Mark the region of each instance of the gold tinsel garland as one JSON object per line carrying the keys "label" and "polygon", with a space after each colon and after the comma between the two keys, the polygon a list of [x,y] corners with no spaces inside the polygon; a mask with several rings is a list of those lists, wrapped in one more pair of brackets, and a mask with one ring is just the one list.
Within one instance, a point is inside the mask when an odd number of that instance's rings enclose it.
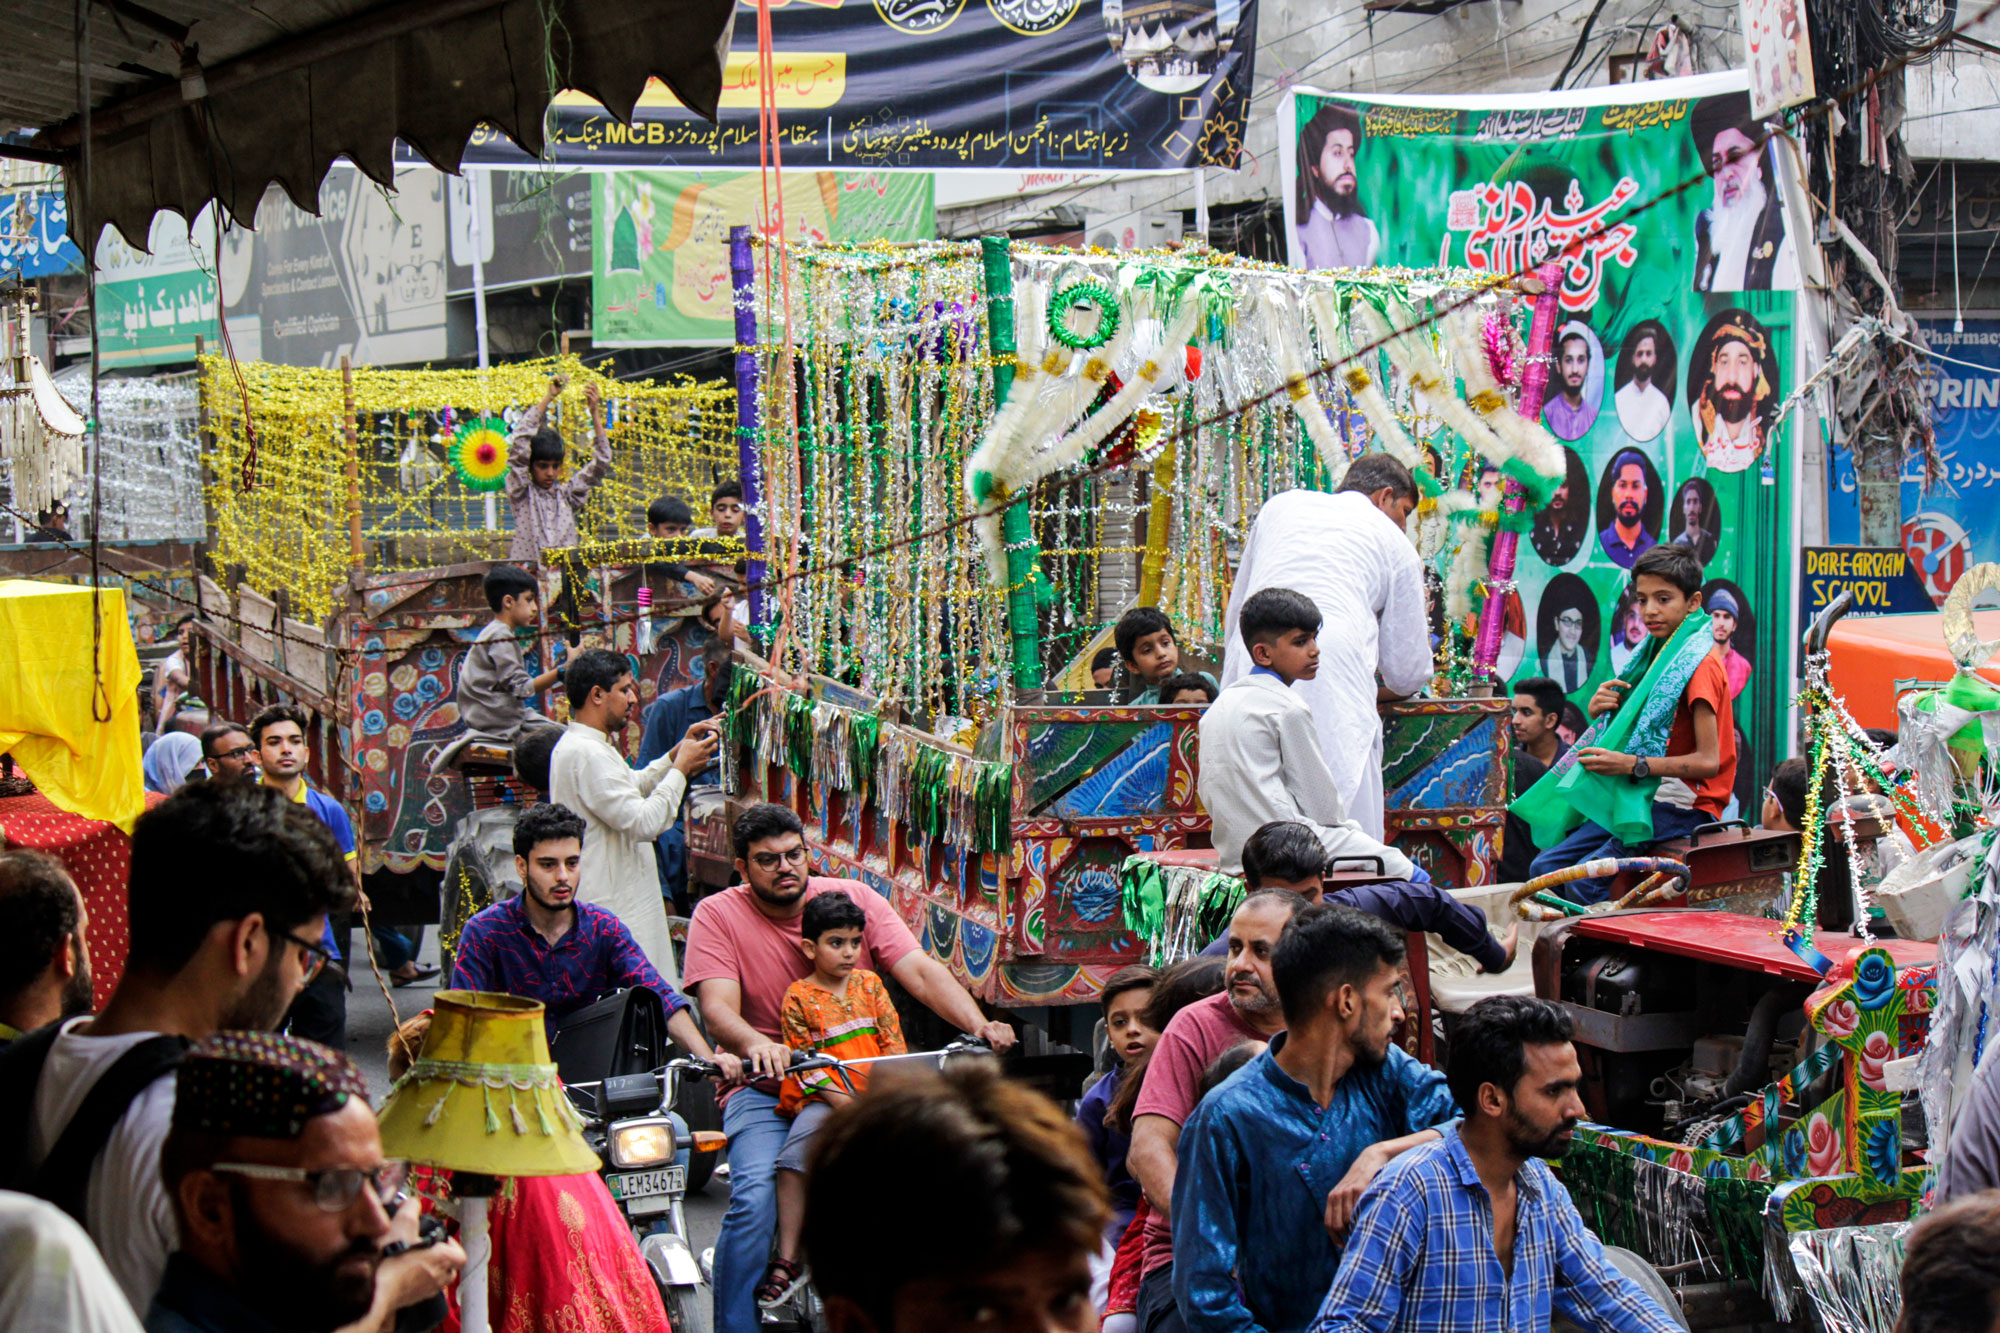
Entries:
{"label": "gold tinsel garland", "polygon": [[[567,356],[463,371],[355,369],[353,383],[366,573],[399,572],[506,554],[512,522],[505,496],[495,496],[496,529],[485,531],[485,497],[464,487],[446,462],[451,431],[475,416],[504,416],[510,421],[540,398],[552,373],[570,379],[550,416],[567,441],[569,475],[590,462],[592,443],[582,389],[594,381],[605,400],[614,459],[610,474],[592,493],[578,524],[585,543],[644,536],[646,504],[664,494],[679,494],[700,516],[714,482],[737,472],[734,389],[723,383],[616,381]],[[200,366],[207,496],[213,513],[212,554],[219,568],[241,563],[251,586],[268,594],[288,589],[293,615],[316,622],[340,608],[353,559],[348,538],[346,400],[340,371],[243,363],[209,355]]]}

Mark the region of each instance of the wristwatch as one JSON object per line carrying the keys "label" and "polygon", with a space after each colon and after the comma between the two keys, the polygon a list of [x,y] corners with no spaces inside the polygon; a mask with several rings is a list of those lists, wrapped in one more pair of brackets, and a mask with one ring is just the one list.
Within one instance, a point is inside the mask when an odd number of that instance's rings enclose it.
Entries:
{"label": "wristwatch", "polygon": [[1633,779],[1647,779],[1650,775],[1650,767],[1647,757],[1640,756],[1635,758],[1633,767],[1630,774]]}

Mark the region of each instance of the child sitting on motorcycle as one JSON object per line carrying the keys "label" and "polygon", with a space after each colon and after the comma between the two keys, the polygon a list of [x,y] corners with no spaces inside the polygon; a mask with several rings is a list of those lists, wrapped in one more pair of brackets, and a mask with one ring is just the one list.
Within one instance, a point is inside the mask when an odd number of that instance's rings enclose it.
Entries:
{"label": "child sitting on motorcycle", "polygon": [[[863,909],[844,892],[828,891],[806,902],[801,921],[801,941],[814,973],[789,985],[781,1005],[782,1034],[791,1050],[849,1061],[906,1053],[907,1048],[894,1007],[879,976],[856,966],[867,922]],[[780,1090],[779,1111],[794,1118],[776,1162],[775,1188],[778,1207],[777,1250],[755,1294],[760,1307],[774,1307],[790,1299],[806,1278],[798,1258],[805,1203],[805,1163],[809,1143],[824,1118],[866,1088],[866,1068],[847,1070],[820,1070],[786,1077]]]}

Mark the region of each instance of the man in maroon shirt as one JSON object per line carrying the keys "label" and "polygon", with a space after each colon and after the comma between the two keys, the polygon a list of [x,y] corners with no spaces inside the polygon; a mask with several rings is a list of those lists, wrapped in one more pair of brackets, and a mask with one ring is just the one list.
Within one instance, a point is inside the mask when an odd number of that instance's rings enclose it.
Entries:
{"label": "man in maroon shirt", "polygon": [[780,1012],[785,990],[813,970],[800,940],[804,903],[823,892],[840,889],[862,908],[867,920],[857,967],[887,975],[950,1024],[1005,1051],[1015,1040],[1011,1027],[986,1018],[976,1002],[943,965],[928,956],[882,894],[859,880],[811,877],[801,821],[786,807],[763,802],[743,812],[732,829],[736,871],[746,881],[698,903],[689,928],[682,983],[695,995],[714,1042],[743,1058],[748,1078],[759,1080],[726,1093],[722,1110],[730,1145],[730,1203],[718,1236],[714,1277],[716,1327],[724,1333],[756,1333],[760,1323],[752,1291],[762,1275],[776,1221],[773,1167],[790,1123],[778,1114],[778,1082],[792,1054],[781,1037]]}

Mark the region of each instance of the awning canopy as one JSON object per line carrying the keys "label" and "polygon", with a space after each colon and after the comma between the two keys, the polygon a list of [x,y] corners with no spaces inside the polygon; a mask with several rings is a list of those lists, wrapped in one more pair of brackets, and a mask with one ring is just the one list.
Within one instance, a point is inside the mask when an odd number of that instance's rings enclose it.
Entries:
{"label": "awning canopy", "polygon": [[[543,150],[543,113],[560,90],[580,90],[627,118],[651,76],[659,78],[685,106],[713,120],[719,98],[735,0],[671,0],[659,5],[600,0],[228,0],[11,0],[0,8],[0,129],[31,129],[30,151],[62,163],[68,181],[73,233],[94,239],[106,221],[143,247],[153,212],[168,207],[191,219],[212,197],[247,225],[269,182],[278,182],[299,207],[316,213],[319,183],[335,158],[346,157],[379,182],[390,182],[399,137],[441,170],[455,170],[477,125],[490,123],[536,155]],[[88,71],[91,149],[86,182],[79,66]]]}
{"label": "awning canopy", "polygon": [[[1945,645],[1941,615],[1933,614],[1857,616],[1841,619],[1830,632],[1830,684],[1861,725],[1897,729],[1896,701],[1904,690],[1941,684],[1952,679],[1956,666]],[[1975,630],[1984,638],[2000,638],[2000,611],[1979,610],[1974,613]],[[1976,674],[2000,685],[2000,666],[1986,664]]]}

